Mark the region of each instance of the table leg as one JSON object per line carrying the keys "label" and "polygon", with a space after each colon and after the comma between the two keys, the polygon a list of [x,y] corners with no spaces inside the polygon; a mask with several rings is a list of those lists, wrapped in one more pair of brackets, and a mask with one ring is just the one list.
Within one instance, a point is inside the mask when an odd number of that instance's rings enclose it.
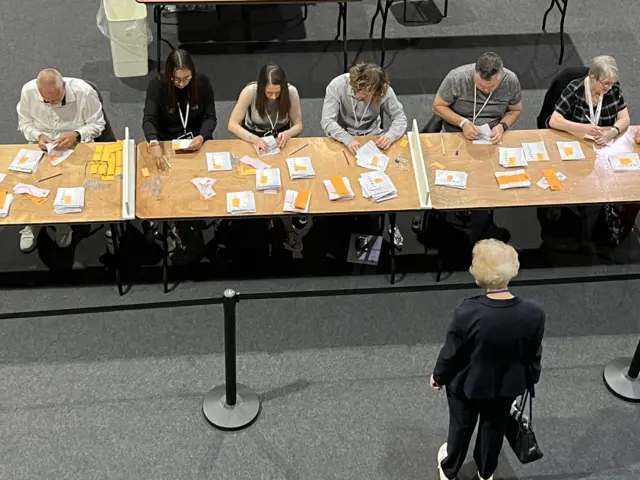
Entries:
{"label": "table leg", "polygon": [[342,33],[343,55],[343,67],[345,74],[347,71],[348,62],[347,41],[347,2],[341,4],[342,6]]}
{"label": "table leg", "polygon": [[369,37],[372,37],[375,24],[375,21],[378,15],[378,14],[382,12],[382,3],[381,5],[382,0],[377,0],[377,5],[376,10],[373,17],[372,18],[370,26],[370,30]]}
{"label": "table leg", "polygon": [[383,21],[382,20],[381,41],[381,57],[380,66],[384,69],[384,64],[386,49],[385,50],[386,28],[387,18],[389,9],[393,2],[393,0],[386,0],[385,7],[382,13],[382,17]]}
{"label": "table leg", "polygon": [[443,19],[444,18],[446,18],[448,14],[448,0],[445,0],[444,9]]}
{"label": "table leg", "polygon": [[555,4],[555,0],[551,0],[550,6],[549,7],[545,12],[543,19],[542,29],[543,31],[546,30],[546,24],[547,18],[549,14],[553,8]]}
{"label": "table leg", "polygon": [[342,19],[342,13],[343,15],[342,8],[342,4],[338,2],[339,12],[337,26],[336,36],[335,36],[334,40],[338,40],[340,38]]}
{"label": "table leg", "polygon": [[156,35],[157,62],[157,71],[159,75],[161,72],[161,53],[162,33],[161,28],[162,24],[162,20],[161,16],[163,11],[165,7],[164,5],[156,5],[154,8],[154,19],[156,22],[156,26],[157,30]]}
{"label": "table leg", "polygon": [[389,213],[390,233],[389,232],[390,248],[390,257],[391,263],[390,267],[391,275],[390,284],[395,284],[396,265],[395,258],[396,248],[394,239],[395,235],[396,219],[396,213]]}
{"label": "table leg", "polygon": [[569,0],[559,0],[563,5],[561,9],[560,35],[561,44],[561,48],[559,60],[558,64],[562,64],[564,52],[564,25],[566,13],[567,8]]}
{"label": "table leg", "polygon": [[110,228],[112,240],[114,260],[114,265],[116,278],[116,282],[118,290],[120,296],[124,296],[124,293],[121,276],[121,261],[119,239],[119,233],[115,223],[110,224]]}
{"label": "table leg", "polygon": [[168,293],[168,226],[166,221],[164,221],[163,224],[162,240],[163,248],[163,283],[164,293]]}

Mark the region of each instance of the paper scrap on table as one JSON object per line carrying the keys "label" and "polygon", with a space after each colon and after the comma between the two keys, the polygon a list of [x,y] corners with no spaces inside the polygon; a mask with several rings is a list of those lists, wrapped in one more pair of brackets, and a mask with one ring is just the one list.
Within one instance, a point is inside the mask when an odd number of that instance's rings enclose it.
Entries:
{"label": "paper scrap on table", "polygon": [[80,213],[84,206],[85,189],[82,187],[76,187],[72,188],[60,188],[57,190],[54,202],[54,213],[61,214]]}
{"label": "paper scrap on table", "polygon": [[612,167],[614,172],[621,172],[636,171],[634,172],[640,171],[640,159],[637,153],[632,152],[630,153],[622,153],[614,154],[609,156],[609,162]]}
{"label": "paper scrap on table", "polygon": [[540,141],[541,142],[522,143],[522,147],[525,158],[527,162],[546,161],[550,160],[544,142]]}
{"label": "paper scrap on table", "polygon": [[12,194],[3,191],[1,196],[5,197],[4,198],[2,202],[1,201],[2,204],[0,208],[0,218],[5,218],[9,214],[9,210],[14,198]]}
{"label": "paper scrap on table", "polygon": [[202,196],[205,200],[216,196],[216,194],[212,187],[215,184],[216,180],[206,177],[198,177],[191,180],[191,182]]}
{"label": "paper scrap on table", "polygon": [[183,150],[188,149],[192,142],[192,139],[174,139],[176,140],[172,140],[172,149],[175,151]]}
{"label": "paper scrap on table", "polygon": [[491,144],[491,137],[492,133],[489,124],[484,124],[480,125],[475,125],[479,135],[478,139],[471,142],[474,144]]}
{"label": "paper scrap on table", "polygon": [[230,152],[207,152],[206,155],[207,167],[209,172],[222,171],[228,171],[232,170],[232,156]]}
{"label": "paper scrap on table", "polygon": [[277,140],[272,136],[266,136],[261,138],[263,139],[269,148],[265,151],[260,151],[257,146],[254,145],[254,147],[259,156],[265,156],[277,154],[281,152],[277,144]]}
{"label": "paper scrap on table", "polygon": [[8,175],[0,173],[0,183],[2,183],[6,177]]}
{"label": "paper scrap on table", "polygon": [[429,148],[433,147],[433,145],[429,138],[427,137],[424,138],[424,143],[427,148]]}
{"label": "paper scrap on table", "polygon": [[286,190],[283,211],[287,212],[302,213],[308,213],[309,206],[310,204],[311,192],[304,190],[300,191]]}
{"label": "paper scrap on table", "polygon": [[61,163],[72,154],[75,153],[73,149],[58,148],[57,143],[54,142],[46,144],[47,152],[53,166],[57,166]]}
{"label": "paper scrap on table", "polygon": [[17,183],[13,188],[13,192],[16,194],[28,194],[40,198],[46,198],[49,194],[51,190],[34,187],[36,186],[21,183]]}
{"label": "paper scrap on table", "polygon": [[407,138],[405,136],[399,143],[400,147],[406,147],[409,143]]}
{"label": "paper scrap on table", "polygon": [[37,205],[40,205],[47,202],[47,198],[46,197],[44,198],[36,197],[32,195],[28,194],[22,194],[23,197],[29,200],[30,200]]}
{"label": "paper scrap on table", "polygon": [[236,166],[237,172],[241,175],[246,176],[251,175],[255,175],[257,169],[253,168],[248,168],[245,164],[238,162]]}
{"label": "paper scrap on table", "polygon": [[504,167],[508,168],[515,167],[521,167],[529,165],[524,157],[523,148],[511,148],[499,147],[499,164]]}
{"label": "paper scrap on table", "polygon": [[442,170],[446,168],[445,165],[442,164],[436,161],[437,162],[433,162],[430,166],[435,167]]}
{"label": "paper scrap on table", "polygon": [[580,143],[576,141],[565,142],[561,141],[557,141],[556,143],[562,160],[581,160],[585,159]]}
{"label": "paper scrap on table", "polygon": [[239,161],[254,168],[255,169],[266,169],[271,168],[271,165],[265,163],[259,160],[245,155],[239,159]]}
{"label": "paper scrap on table", "polygon": [[369,141],[365,145],[358,149],[355,156],[356,158],[356,164],[361,167],[373,170],[384,172],[388,165],[390,160],[388,156],[384,155],[373,141]]}
{"label": "paper scrap on table", "polygon": [[466,172],[458,171],[436,170],[435,175],[435,185],[439,186],[456,188],[459,189],[466,189],[468,175]]}
{"label": "paper scrap on table", "polygon": [[[545,189],[545,190],[549,188],[549,183],[547,179],[543,177],[540,181],[537,182],[537,184],[540,188]],[[565,175],[560,172],[555,172],[555,174],[559,181],[562,182],[567,178]]]}
{"label": "paper scrap on table", "polygon": [[144,177],[148,177],[150,176],[150,172],[149,172],[148,168],[143,168],[142,167],[141,172],[143,176]]}

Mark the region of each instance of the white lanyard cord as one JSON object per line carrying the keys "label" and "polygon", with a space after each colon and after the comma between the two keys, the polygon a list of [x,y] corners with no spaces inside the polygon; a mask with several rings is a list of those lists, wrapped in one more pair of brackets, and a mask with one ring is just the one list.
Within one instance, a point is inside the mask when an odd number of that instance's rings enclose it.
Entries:
{"label": "white lanyard cord", "polygon": [[189,117],[190,105],[187,101],[186,114],[184,117],[178,101],[178,108],[181,121],[183,126],[183,130],[186,135],[187,131],[187,125]]}
{"label": "white lanyard cord", "polygon": [[595,126],[598,126],[599,121],[601,113],[602,106],[604,94],[601,94],[598,103],[596,110],[594,115],[593,100],[591,92],[591,80],[588,76],[588,84],[585,89],[586,91],[586,95],[590,113],[589,118],[590,123]]}
{"label": "white lanyard cord", "polygon": [[351,104],[354,115],[355,122],[356,122],[355,126],[355,130],[359,132],[359,128],[370,105],[371,101],[371,99],[370,98],[360,118],[360,120],[358,120],[356,112],[356,107],[359,100],[358,100],[354,103],[352,98],[351,100]]}
{"label": "white lanyard cord", "polygon": [[477,118],[482,112],[488,103],[491,97],[494,90],[491,91],[484,103],[476,115],[477,97],[477,87],[474,83],[474,104],[473,119],[472,123],[475,124]]}
{"label": "white lanyard cord", "polygon": [[275,125],[272,121],[270,116],[268,112],[265,112],[270,124],[272,128],[272,133],[276,134],[275,133],[276,131],[276,127],[278,123],[279,117],[279,108],[276,115]]}

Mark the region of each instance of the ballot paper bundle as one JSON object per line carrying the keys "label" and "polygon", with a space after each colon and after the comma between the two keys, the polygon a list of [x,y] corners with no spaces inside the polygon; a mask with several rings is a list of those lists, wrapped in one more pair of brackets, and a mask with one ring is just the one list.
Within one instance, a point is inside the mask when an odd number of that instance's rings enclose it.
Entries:
{"label": "ballot paper bundle", "polygon": [[460,189],[466,189],[468,175],[466,172],[456,171],[440,170],[436,170],[435,175],[435,185],[439,186],[450,187]]}
{"label": "ballot paper bundle", "polygon": [[207,152],[206,154],[207,168],[209,172],[224,171],[228,171],[232,170],[232,156],[230,152]]}
{"label": "ballot paper bundle", "polygon": [[85,189],[82,187],[76,187],[72,188],[59,188],[57,191],[54,202],[54,209],[55,213],[59,214],[80,213],[84,207],[84,203]]}
{"label": "ballot paper bundle", "polygon": [[612,167],[614,172],[640,171],[640,159],[637,153],[619,153],[617,154],[613,154],[608,157],[610,163]]}
{"label": "ballot paper bundle", "polygon": [[293,158],[287,158],[286,161],[289,169],[290,177],[293,180],[298,179],[315,178],[315,172],[312,165],[310,157],[295,157]]}
{"label": "ballot paper bundle", "polygon": [[44,152],[22,149],[20,149],[8,168],[10,170],[25,173],[34,173],[36,170]]}
{"label": "ballot paper bundle", "polygon": [[522,147],[524,156],[527,162],[545,161],[549,161],[549,158],[544,142],[540,141],[541,142],[522,143]]}
{"label": "ballot paper bundle", "polygon": [[356,164],[361,167],[373,170],[384,172],[388,165],[390,160],[388,156],[385,155],[381,152],[373,141],[370,141],[356,151]]}
{"label": "ballot paper bundle", "polygon": [[506,172],[504,171],[495,173],[496,178],[500,189],[522,188],[531,187],[530,177],[524,169],[515,170]]}
{"label": "ballot paper bundle", "polygon": [[566,142],[558,141],[557,146],[562,160],[581,160],[585,159],[585,157],[579,142],[575,141]]}
{"label": "ballot paper bundle", "polygon": [[398,196],[397,190],[391,180],[389,176],[381,172],[370,172],[362,174],[358,180],[362,188],[363,197],[372,199],[376,202],[380,202],[392,199]]}
{"label": "ballot paper bundle", "polygon": [[328,194],[330,200],[351,200],[355,198],[355,195],[347,177],[333,176],[328,179],[323,181],[323,182]]}
{"label": "ballot paper bundle", "polygon": [[489,124],[483,124],[481,125],[476,125],[476,129],[478,133],[478,138],[471,143],[475,144],[491,144],[491,137],[492,133]]}
{"label": "ballot paper bundle", "polygon": [[13,200],[13,195],[4,191],[0,193],[0,218],[5,218],[9,214],[9,210]]}
{"label": "ballot paper bundle", "polygon": [[193,140],[194,139],[174,139],[176,140],[172,140],[172,148],[175,152],[186,151],[187,151]]}
{"label": "ballot paper bundle", "polygon": [[199,177],[191,180],[191,182],[196,188],[204,199],[208,199],[217,196],[212,186],[215,184],[216,180],[206,177]]}
{"label": "ballot paper bundle", "polygon": [[57,166],[63,162],[67,158],[74,153],[74,150],[70,149],[59,148],[57,144],[54,142],[46,144],[47,152],[53,166]]}
{"label": "ballot paper bundle", "polygon": [[287,212],[300,213],[308,213],[309,206],[310,204],[311,192],[305,190],[297,191],[291,190],[287,190],[285,195],[284,206],[283,211]]}
{"label": "ballot paper bundle", "polygon": [[227,193],[227,211],[231,214],[235,214],[256,213],[256,206],[254,194],[250,191],[244,191],[242,192],[237,192]]}
{"label": "ballot paper bundle", "polygon": [[275,168],[271,169],[264,169],[256,171],[256,191],[263,191],[267,193],[276,193],[282,188],[280,176],[280,168]]}
{"label": "ballot paper bundle", "polygon": [[277,144],[277,140],[272,136],[266,136],[261,139],[268,145],[268,149],[264,151],[259,150],[257,146],[254,145],[254,147],[259,156],[265,156],[272,155],[280,153],[280,149]]}
{"label": "ballot paper bundle", "polygon": [[524,156],[523,149],[521,148],[508,148],[500,147],[499,152],[499,164],[504,167],[508,168],[513,167],[522,167],[528,165],[527,161]]}

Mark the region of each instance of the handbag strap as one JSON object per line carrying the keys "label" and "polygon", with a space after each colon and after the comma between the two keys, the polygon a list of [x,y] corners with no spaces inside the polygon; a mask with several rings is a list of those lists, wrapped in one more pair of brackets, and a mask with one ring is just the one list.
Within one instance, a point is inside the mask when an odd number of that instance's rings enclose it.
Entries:
{"label": "handbag strap", "polygon": [[524,413],[526,404],[528,399],[529,407],[529,425],[532,426],[532,404],[533,398],[530,394],[528,387],[521,397],[518,407],[519,412],[519,416],[518,420],[521,420]]}

